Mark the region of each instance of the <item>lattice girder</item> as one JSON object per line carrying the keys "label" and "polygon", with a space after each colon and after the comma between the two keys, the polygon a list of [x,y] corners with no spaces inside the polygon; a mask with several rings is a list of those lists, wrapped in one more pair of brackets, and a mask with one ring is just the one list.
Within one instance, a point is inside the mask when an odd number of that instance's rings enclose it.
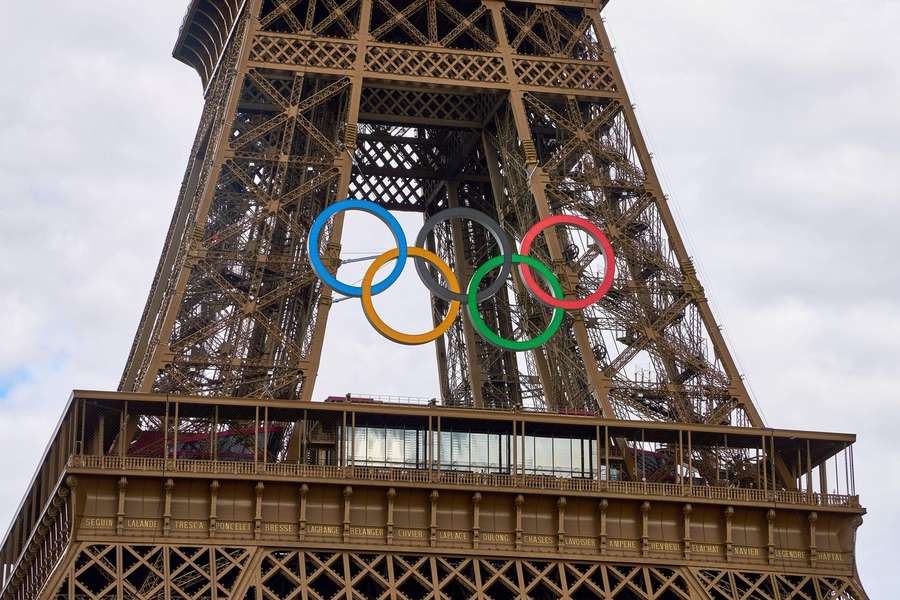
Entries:
{"label": "lattice girder", "polygon": [[[390,598],[445,600],[470,598],[579,600],[589,598],[608,600],[865,600],[866,596],[854,581],[846,578],[686,568],[682,566],[645,566],[614,563],[432,555],[412,556],[393,552],[367,553],[354,550],[202,547],[167,545],[136,546],[99,543],[83,546],[74,559],[72,578],[64,578],[52,600],[100,599],[115,596],[119,588],[125,597],[143,600],[161,597],[164,586],[172,598],[260,598],[267,600],[329,599],[345,596],[354,600],[386,600]],[[115,573],[120,568],[127,576],[117,583]],[[128,561],[120,563],[117,556],[131,557]]]}

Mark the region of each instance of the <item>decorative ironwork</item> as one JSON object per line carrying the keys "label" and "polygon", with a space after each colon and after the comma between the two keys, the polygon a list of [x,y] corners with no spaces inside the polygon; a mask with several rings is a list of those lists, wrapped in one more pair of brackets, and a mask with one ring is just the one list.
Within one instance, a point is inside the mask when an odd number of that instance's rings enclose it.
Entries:
{"label": "decorative ironwork", "polygon": [[[765,426],[731,357],[660,186],[600,16],[603,0],[192,0],[174,54],[199,72],[207,100],[153,284],[117,394],[74,395],[0,552],[4,600],[351,599],[536,598],[630,600],[865,600],[855,569],[854,534],[863,514],[853,481],[851,435],[783,433]],[[612,288],[599,304],[569,314],[549,344],[518,357],[484,342],[462,318],[435,342],[441,395],[428,407],[373,406],[374,398],[337,398],[311,403],[332,296],[308,266],[307,236],[313,220],[326,206],[354,194],[393,209],[432,215],[445,208],[470,207],[488,215],[519,240],[532,223],[561,214],[583,218],[606,232],[617,256]],[[568,297],[587,296],[605,277],[601,251],[589,237],[559,226],[540,236],[530,253],[553,270]],[[551,313],[514,278],[479,310],[488,327],[505,338],[529,338],[546,329]],[[477,224],[455,221],[435,226],[425,244],[465,281],[498,250],[494,239]],[[387,430],[400,422],[417,453],[390,464],[355,452],[357,426]],[[506,445],[494,463],[448,460],[440,454],[488,432]],[[317,250],[330,270],[339,267],[342,217],[333,218]],[[538,457],[569,447],[569,463],[542,472]],[[829,470],[840,455],[847,488],[836,494]],[[438,323],[448,303],[436,297],[431,307]]]}

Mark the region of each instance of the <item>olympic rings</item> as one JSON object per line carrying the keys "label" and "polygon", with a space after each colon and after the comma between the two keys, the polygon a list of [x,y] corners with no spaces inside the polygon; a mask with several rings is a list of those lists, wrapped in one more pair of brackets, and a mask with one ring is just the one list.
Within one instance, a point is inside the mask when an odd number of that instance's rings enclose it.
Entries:
{"label": "olympic rings", "polygon": [[371,292],[374,295],[380,294],[397,281],[403,271],[407,257],[407,241],[402,227],[395,217],[386,209],[370,201],[357,199],[346,199],[327,207],[315,220],[309,232],[309,243],[308,247],[311,266],[315,272],[324,283],[336,291],[346,296],[360,298],[363,294],[362,288],[341,282],[327,270],[321,259],[319,252],[319,245],[322,232],[328,220],[335,214],[349,210],[357,210],[369,213],[381,220],[390,229],[399,250],[397,265],[384,280],[372,287]]}
{"label": "olympic rings", "polygon": [[[504,257],[498,256],[486,262],[476,271],[471,280],[468,295],[468,311],[473,325],[478,333],[489,342],[498,347],[516,352],[530,350],[540,347],[556,334],[562,323],[566,312],[560,308],[555,308],[551,322],[547,329],[540,335],[530,340],[509,340],[490,330],[479,312],[476,292],[481,281],[486,274],[504,262]],[[548,283],[553,291],[557,298],[564,298],[564,292],[558,279],[550,269],[538,260],[526,255],[515,254],[511,257],[513,263],[535,268]]]}
{"label": "olympic rings", "polygon": [[572,300],[559,299],[551,296],[535,283],[529,264],[523,264],[520,268],[525,285],[543,303],[554,308],[559,308],[567,310],[581,310],[597,302],[607,294],[613,284],[615,265],[614,250],[605,235],[593,224],[582,218],[570,215],[556,215],[544,219],[533,226],[524,236],[521,247],[521,254],[527,256],[537,235],[549,227],[560,224],[566,224],[575,226],[584,230],[601,246],[606,265],[604,279],[595,291],[585,298]]}
{"label": "olympic rings", "polygon": [[[484,213],[470,208],[460,207],[455,207],[438,212],[425,222],[416,239],[416,246],[424,248],[428,236],[439,223],[457,218],[465,218],[480,224],[488,230],[500,248],[503,257],[501,271],[496,280],[486,289],[478,293],[477,298],[479,303],[491,298],[497,294],[505,286],[512,269],[513,261],[512,257],[515,251],[511,241],[496,221]],[[439,285],[431,275],[423,261],[416,259],[415,264],[419,276],[423,283],[433,294],[446,301],[457,300],[463,302],[467,301],[467,293],[454,293]]]}
{"label": "olympic rings", "polygon": [[[362,284],[363,295],[361,299],[364,313],[373,328],[389,340],[406,345],[420,345],[433,341],[446,333],[457,318],[461,303],[458,299],[451,301],[447,314],[443,321],[430,332],[419,334],[408,334],[397,331],[386,324],[376,312],[372,298],[373,293],[372,282],[379,269],[392,260],[398,260],[400,253],[399,249],[394,249],[386,252],[375,259],[366,272]],[[409,247],[407,251],[408,255],[431,263],[439,269],[448,282],[451,291],[456,295],[460,292],[459,282],[450,266],[435,254],[425,249],[417,247]]]}
{"label": "olympic rings", "polygon": [[[501,349],[518,352],[538,348],[558,332],[567,311],[579,311],[600,301],[611,289],[615,271],[615,255],[610,242],[598,227],[583,218],[571,215],[556,215],[543,219],[528,230],[517,254],[510,238],[493,218],[474,209],[459,207],[438,212],[427,220],[417,236],[416,245],[407,247],[406,237],[398,221],[384,208],[368,200],[346,199],[327,207],[314,221],[309,234],[309,253],[311,266],[322,282],[344,296],[361,298],[364,314],[375,330],[388,339],[405,345],[420,345],[436,340],[448,332],[458,316],[462,303],[466,303],[469,316],[476,331],[487,342]],[[372,214],[388,226],[398,247],[376,257],[365,273],[361,286],[353,286],[338,280],[325,266],[318,251],[323,230],[331,217],[346,210],[359,210]],[[537,236],[546,229],[559,224],[575,226],[587,232],[601,248],[606,267],[604,278],[596,290],[585,298],[568,300],[560,282],[550,268],[528,254]],[[413,258],[420,279],[433,295],[450,303],[445,317],[432,331],[416,334],[403,333],[392,328],[381,319],[374,308],[373,297],[384,291],[398,280],[409,257]],[[527,340],[513,340],[504,338],[490,329],[478,309],[479,304],[493,297],[506,286],[514,264],[518,264],[527,291],[554,310],[547,329],[535,338]],[[489,231],[499,247],[502,254],[487,261],[478,268],[464,289],[450,266],[434,253],[424,248],[430,234],[438,224],[452,219],[468,219],[481,225]],[[397,262],[391,272],[378,284],[373,283],[378,271],[391,261]],[[495,281],[484,290],[479,291],[480,284],[489,273],[499,267],[500,271]],[[426,263],[434,265],[446,281],[446,286],[440,285],[429,270]],[[532,270],[545,280],[552,293],[548,293],[536,283]]]}

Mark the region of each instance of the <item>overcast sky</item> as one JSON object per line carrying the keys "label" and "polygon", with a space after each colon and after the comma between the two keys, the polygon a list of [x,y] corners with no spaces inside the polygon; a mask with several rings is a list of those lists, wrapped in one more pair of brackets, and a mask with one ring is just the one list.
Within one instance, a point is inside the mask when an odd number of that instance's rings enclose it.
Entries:
{"label": "overcast sky", "polygon": [[[900,49],[900,3],[896,0],[611,0],[606,17],[638,115],[709,296],[760,407],[770,426],[856,432],[857,487],[869,512],[858,539],[858,554],[864,583],[873,599],[896,597],[900,491],[900,448],[897,444],[900,385],[900,275],[895,255],[900,216]],[[198,76],[169,57],[186,0],[6,2],[0,26],[0,113],[6,117],[0,131],[0,398],[0,529],[4,531],[71,389],[115,389],[129,349],[167,229],[201,107]],[[349,391],[429,396],[434,394],[434,359],[429,350],[400,350],[370,331],[355,302],[335,307],[318,394]],[[420,301],[411,308],[413,325],[426,320]],[[410,372],[410,359],[424,366]],[[405,307],[385,316],[404,316]],[[348,376],[346,361],[358,366]]]}

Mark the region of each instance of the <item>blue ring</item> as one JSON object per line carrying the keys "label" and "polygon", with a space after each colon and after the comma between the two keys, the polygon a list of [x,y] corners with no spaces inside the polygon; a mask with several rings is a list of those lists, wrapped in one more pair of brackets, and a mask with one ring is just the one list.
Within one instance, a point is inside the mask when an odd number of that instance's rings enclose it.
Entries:
{"label": "blue ring", "polygon": [[377,295],[389,288],[400,276],[405,266],[408,254],[405,234],[399,222],[388,210],[368,200],[356,199],[345,199],[329,206],[314,221],[309,233],[309,259],[312,267],[323,283],[339,293],[349,297],[361,298],[363,293],[361,286],[353,286],[340,281],[328,271],[322,261],[318,250],[322,231],[330,218],[340,212],[351,210],[357,210],[369,213],[381,220],[390,229],[399,250],[399,255],[395,263],[395,267],[385,279],[372,287],[372,294]]}

